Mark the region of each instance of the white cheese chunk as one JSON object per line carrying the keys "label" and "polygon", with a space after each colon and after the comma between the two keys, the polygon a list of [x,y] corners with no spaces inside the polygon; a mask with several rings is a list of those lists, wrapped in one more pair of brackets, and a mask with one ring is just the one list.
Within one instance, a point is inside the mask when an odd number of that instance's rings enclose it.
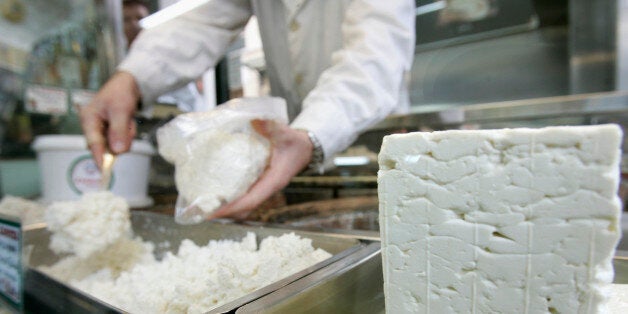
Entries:
{"label": "white cheese chunk", "polygon": [[620,236],[619,222],[621,203],[617,195],[622,130],[616,125],[465,131],[459,130],[391,135],[385,137],[379,157],[378,190],[380,202],[380,225],[387,313],[594,313],[604,311],[608,287],[613,279],[612,257]]}
{"label": "white cheese chunk", "polygon": [[72,253],[84,260],[93,254],[104,250],[111,245],[125,238],[130,238],[131,233],[130,212],[129,207],[124,198],[115,195],[108,191],[84,193],[79,200],[55,202],[48,206],[45,212],[45,220],[47,224],[47,229],[52,232],[50,239],[50,248],[56,253]]}
{"label": "white cheese chunk", "polygon": [[205,217],[226,203],[232,201],[246,192],[250,186],[254,183],[265,168],[270,154],[270,146],[269,141],[255,134],[235,133],[224,132],[219,130],[213,130],[201,133],[188,143],[190,147],[195,147],[192,154],[188,154],[175,162],[176,167],[175,180],[180,196],[186,200],[188,204],[193,205],[188,210],[187,216]]}
{"label": "white cheese chunk", "polygon": [[222,117],[217,111],[188,113],[179,116],[158,130],[157,135],[159,146],[159,152],[163,158],[175,165],[175,182],[179,195],[176,206],[176,221],[180,223],[200,223],[221,207],[246,193],[267,167],[270,156],[271,147],[270,141],[252,129],[250,115],[240,116],[226,114]]}
{"label": "white cheese chunk", "polygon": [[612,284],[610,291],[611,291],[609,299],[608,309],[608,313],[628,313],[628,284]]}

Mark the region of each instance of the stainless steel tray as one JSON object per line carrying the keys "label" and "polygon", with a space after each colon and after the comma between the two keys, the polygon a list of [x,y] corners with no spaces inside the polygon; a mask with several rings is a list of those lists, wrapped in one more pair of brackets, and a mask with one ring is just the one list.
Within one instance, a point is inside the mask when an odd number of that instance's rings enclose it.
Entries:
{"label": "stainless steel tray", "polygon": [[379,242],[374,242],[362,248],[355,254],[339,263],[332,264],[275,291],[238,309],[235,313],[373,313],[384,313],[383,276]]}
{"label": "stainless steel tray", "polygon": [[[293,232],[297,235],[311,239],[314,247],[323,249],[334,255],[330,258],[310,267],[213,310],[209,313],[219,313],[232,312],[243,305],[274,291],[316,271],[341,261],[369,247],[377,241],[351,234],[336,234],[269,227],[233,224],[227,221],[209,222],[196,225],[179,225],[169,216],[144,212],[132,212],[132,224],[135,235],[141,236],[144,240],[159,243],[167,242],[171,244],[167,249],[157,245],[155,251],[158,258],[167,251],[176,252],[182,239],[189,239],[200,245],[205,245],[210,239],[240,239],[250,231],[255,233],[259,241],[268,236]],[[36,312],[40,311],[66,313],[70,312],[101,313],[124,312],[114,306],[98,300],[48,276],[36,269],[37,266],[53,264],[61,258],[48,249],[50,235],[43,224],[30,226],[24,233],[25,245],[31,249],[28,267],[25,273],[25,305]]]}

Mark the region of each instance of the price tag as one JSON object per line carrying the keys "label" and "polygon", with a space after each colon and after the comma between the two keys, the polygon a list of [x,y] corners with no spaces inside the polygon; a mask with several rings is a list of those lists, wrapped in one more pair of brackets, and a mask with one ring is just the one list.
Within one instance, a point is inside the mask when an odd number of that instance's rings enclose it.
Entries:
{"label": "price tag", "polygon": [[0,215],[0,296],[7,305],[17,312],[22,312],[23,308],[23,277],[22,254],[22,231],[19,219],[3,215]]}
{"label": "price tag", "polygon": [[63,114],[67,113],[68,107],[67,105],[68,101],[68,92],[64,89],[44,86],[36,85],[31,85],[26,88],[25,103],[25,107],[27,111],[35,113],[52,114]]}

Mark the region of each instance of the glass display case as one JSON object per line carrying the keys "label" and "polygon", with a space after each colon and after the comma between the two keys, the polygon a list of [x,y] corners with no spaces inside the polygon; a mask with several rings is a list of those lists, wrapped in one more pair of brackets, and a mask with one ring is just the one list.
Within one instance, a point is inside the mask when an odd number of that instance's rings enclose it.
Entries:
{"label": "glass display case", "polygon": [[28,148],[34,136],[39,134],[70,133],[80,133],[76,107],[88,103],[95,92],[112,73],[124,52],[124,42],[122,30],[122,2],[115,0],[91,0],[34,1],[13,0],[5,1],[0,20],[0,29],[3,35],[0,39],[0,71],[0,100],[2,107],[3,145],[2,156],[15,157],[32,154]]}

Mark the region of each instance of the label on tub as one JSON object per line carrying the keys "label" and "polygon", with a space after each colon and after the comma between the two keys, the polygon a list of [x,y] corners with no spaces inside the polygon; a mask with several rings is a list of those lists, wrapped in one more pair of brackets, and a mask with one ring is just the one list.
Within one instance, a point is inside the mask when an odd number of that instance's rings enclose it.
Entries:
{"label": "label on tub", "polygon": [[0,214],[0,297],[4,302],[16,311],[21,312],[23,305],[23,277],[22,254],[22,240],[21,225],[19,221],[12,217],[5,216]]}
{"label": "label on tub", "polygon": [[[100,190],[100,186],[101,174],[95,162],[90,154],[86,154],[78,157],[72,162],[68,170],[68,183],[72,190],[79,195],[88,192],[96,191]],[[112,172],[112,177],[109,186],[110,190],[115,180],[115,176]]]}

